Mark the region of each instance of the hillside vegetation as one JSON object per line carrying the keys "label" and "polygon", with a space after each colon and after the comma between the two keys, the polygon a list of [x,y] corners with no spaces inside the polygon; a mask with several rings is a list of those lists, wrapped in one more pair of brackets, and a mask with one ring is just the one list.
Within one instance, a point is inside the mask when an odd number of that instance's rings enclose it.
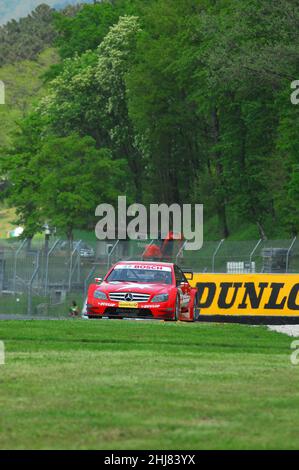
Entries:
{"label": "hillside vegetation", "polygon": [[0,27],[0,66],[7,64],[12,64],[18,61],[26,59],[30,60],[35,59],[40,52],[52,44],[56,35],[53,24],[53,18],[54,10],[50,9],[47,5],[40,5],[30,16],[23,18],[18,21],[10,21],[7,25]]}
{"label": "hillside vegetation", "polygon": [[2,25],[13,19],[14,20],[25,17],[37,7],[42,4],[43,5],[47,5],[59,9],[65,8],[69,5],[75,5],[84,1],[87,3],[94,0],[24,0],[1,0],[0,5],[0,25]]}
{"label": "hillside vegetation", "polygon": [[293,0],[269,2],[265,0],[215,2],[211,0],[114,0],[84,6],[68,17],[63,13],[54,15],[53,26],[61,62],[47,72],[48,85],[46,92],[31,110],[25,111],[20,133],[2,147],[0,159],[0,170],[11,184],[6,197],[16,208],[20,223],[25,226],[27,235],[32,237],[46,220],[71,239],[75,229],[89,230],[95,226],[94,208],[102,202],[115,204],[118,195],[127,194],[129,201],[172,204],[203,203],[205,207],[205,219],[210,237],[223,238],[241,236],[259,237],[294,236],[299,230],[299,172],[297,127],[299,116],[299,108],[291,104],[291,83],[299,77],[298,44],[299,10]]}
{"label": "hillside vegetation", "polygon": [[42,77],[44,73],[48,70],[49,66],[57,62],[58,58],[57,54],[54,49],[50,48],[41,52],[35,60],[24,60],[14,64],[10,64],[0,67],[0,78],[5,82],[6,102],[5,106],[0,106],[0,140],[1,144],[7,145],[10,141],[13,131],[17,130],[17,124],[29,111],[33,102],[37,102],[38,98],[45,93],[44,85]]}

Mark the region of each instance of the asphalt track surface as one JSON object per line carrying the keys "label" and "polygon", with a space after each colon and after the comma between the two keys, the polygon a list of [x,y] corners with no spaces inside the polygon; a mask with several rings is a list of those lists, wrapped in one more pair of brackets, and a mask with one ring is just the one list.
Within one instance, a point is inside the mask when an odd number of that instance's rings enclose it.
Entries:
{"label": "asphalt track surface", "polygon": [[287,336],[295,337],[299,337],[299,325],[270,325],[269,324],[268,329],[281,333],[289,335]]}

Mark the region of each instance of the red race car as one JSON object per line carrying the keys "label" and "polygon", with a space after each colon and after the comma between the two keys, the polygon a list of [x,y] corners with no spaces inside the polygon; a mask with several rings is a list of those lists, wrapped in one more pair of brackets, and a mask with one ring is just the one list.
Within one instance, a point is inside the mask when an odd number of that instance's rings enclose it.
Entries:
{"label": "red race car", "polygon": [[104,317],[115,318],[140,318],[166,320],[196,321],[198,317],[197,300],[197,289],[191,287],[183,271],[173,263],[128,261],[117,263],[100,283],[94,284],[89,287],[86,314],[90,318],[100,318]]}

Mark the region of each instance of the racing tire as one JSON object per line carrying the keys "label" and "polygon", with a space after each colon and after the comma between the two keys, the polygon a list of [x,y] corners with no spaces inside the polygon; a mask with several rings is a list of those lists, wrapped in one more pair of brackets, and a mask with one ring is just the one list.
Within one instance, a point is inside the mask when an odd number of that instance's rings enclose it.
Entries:
{"label": "racing tire", "polygon": [[175,306],[175,310],[174,321],[179,321],[180,311],[180,301],[178,295],[177,297]]}
{"label": "racing tire", "polygon": [[193,320],[191,321],[195,322],[199,321],[199,309],[197,307],[198,301],[197,294],[194,299],[193,308]]}

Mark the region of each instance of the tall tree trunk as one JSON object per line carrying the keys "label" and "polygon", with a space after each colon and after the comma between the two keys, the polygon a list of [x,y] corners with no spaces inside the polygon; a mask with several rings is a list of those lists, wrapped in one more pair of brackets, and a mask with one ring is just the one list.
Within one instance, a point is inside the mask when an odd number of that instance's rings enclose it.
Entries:
{"label": "tall tree trunk", "polygon": [[67,234],[67,250],[68,260],[69,258],[70,260],[73,249],[73,229],[71,228],[70,227],[67,231],[66,236]]}
{"label": "tall tree trunk", "polygon": [[[221,236],[226,239],[229,235],[229,230],[228,226],[226,209],[225,186],[225,182],[223,172],[223,167],[221,159],[221,153],[218,149],[213,152],[213,158],[215,165],[216,172],[216,176],[217,180],[215,185],[216,193],[216,209],[220,226]],[[216,146],[220,143],[220,129],[217,108],[215,107],[212,112],[211,118],[212,124],[212,137],[213,145]]]}
{"label": "tall tree trunk", "polygon": [[27,236],[27,238],[26,249],[27,253],[31,250],[32,244],[33,236]]}
{"label": "tall tree trunk", "polygon": [[267,240],[267,237],[262,225],[261,224],[258,220],[257,223],[256,221],[257,225],[261,239],[266,240]]}

